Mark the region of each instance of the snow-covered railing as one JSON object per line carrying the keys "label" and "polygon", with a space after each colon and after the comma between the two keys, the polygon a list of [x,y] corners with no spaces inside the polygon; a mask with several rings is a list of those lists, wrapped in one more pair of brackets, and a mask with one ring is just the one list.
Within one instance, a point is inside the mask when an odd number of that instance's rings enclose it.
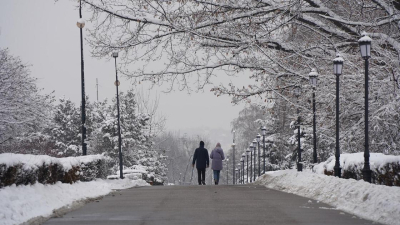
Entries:
{"label": "snow-covered railing", "polygon": [[[385,155],[381,153],[370,153],[370,168],[372,171],[372,183],[391,186],[400,186],[400,156],[389,155]],[[362,179],[362,171],[364,164],[364,153],[355,153],[351,154],[340,154],[340,165],[342,169],[342,178],[348,179],[350,178],[358,180]],[[313,166],[313,172],[320,173],[318,174],[333,175],[334,173],[335,157],[331,156],[328,160],[317,165]]]}
{"label": "snow-covered railing", "polygon": [[90,181],[99,178],[106,178],[108,171],[108,163],[110,158],[103,155],[93,155],[74,157],[60,158],[56,158],[44,155],[15,154],[11,153],[0,154],[0,188],[5,186],[16,185],[24,185],[33,184],[37,182],[44,184],[53,184],[57,182],[68,183],[73,183],[77,181]]}

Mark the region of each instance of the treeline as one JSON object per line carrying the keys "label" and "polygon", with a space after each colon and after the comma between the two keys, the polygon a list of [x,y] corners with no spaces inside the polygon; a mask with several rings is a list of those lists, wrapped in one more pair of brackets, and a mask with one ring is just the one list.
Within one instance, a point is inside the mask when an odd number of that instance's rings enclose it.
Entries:
{"label": "treeline", "polygon": [[[0,48],[0,101],[2,105],[0,112],[0,153],[10,152],[15,153],[45,155],[60,157],[78,156],[82,155],[81,138],[81,108],[67,98],[61,98],[56,103],[52,94],[42,95],[40,90],[36,87],[35,79],[30,76],[28,66],[24,64],[17,58],[9,55],[8,50]],[[144,98],[139,99],[132,89],[124,93],[120,91],[120,113],[123,159],[124,166],[142,165],[147,167],[149,172],[155,174],[155,178],[165,180],[166,171],[164,154],[154,147],[153,141],[157,133],[162,128],[159,121],[155,121],[152,109],[143,107]],[[114,171],[118,166],[118,136],[116,100],[114,97],[110,103],[108,100],[92,102],[87,99],[86,104],[86,118],[87,136],[86,141],[88,148],[87,154],[105,154],[114,160]]]}

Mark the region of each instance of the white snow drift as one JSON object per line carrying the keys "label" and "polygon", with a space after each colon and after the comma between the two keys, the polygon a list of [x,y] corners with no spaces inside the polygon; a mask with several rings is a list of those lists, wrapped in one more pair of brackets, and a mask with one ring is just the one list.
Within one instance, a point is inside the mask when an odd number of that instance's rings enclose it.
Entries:
{"label": "white snow drift", "polygon": [[261,184],[266,186],[266,187],[306,197],[310,198],[332,205],[338,209],[358,216],[367,219],[390,225],[399,225],[400,217],[400,187],[392,187],[381,185],[370,184],[361,180],[357,181],[353,179],[345,179],[313,173],[311,171],[299,172],[295,170],[283,170],[285,171],[268,172],[257,180],[255,184]]}
{"label": "white snow drift", "polygon": [[148,184],[143,180],[132,180],[128,179],[120,180],[99,180],[88,182],[79,182],[72,184],[67,184],[59,182],[53,185],[45,185],[38,183],[26,186],[17,186],[13,185],[0,189],[0,224],[3,225],[20,224],[38,216],[49,217],[53,212],[53,210],[68,206],[77,201],[84,200],[88,198],[95,198],[109,194],[112,190],[129,188],[136,186],[147,186]]}

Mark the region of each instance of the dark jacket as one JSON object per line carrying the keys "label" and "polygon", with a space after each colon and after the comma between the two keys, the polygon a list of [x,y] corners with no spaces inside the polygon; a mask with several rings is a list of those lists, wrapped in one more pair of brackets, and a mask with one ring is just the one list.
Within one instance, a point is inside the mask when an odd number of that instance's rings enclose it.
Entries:
{"label": "dark jacket", "polygon": [[193,157],[193,161],[192,164],[194,165],[196,161],[196,168],[199,169],[204,169],[209,166],[209,157],[208,150],[204,148],[204,145],[200,145],[200,147],[196,149]]}

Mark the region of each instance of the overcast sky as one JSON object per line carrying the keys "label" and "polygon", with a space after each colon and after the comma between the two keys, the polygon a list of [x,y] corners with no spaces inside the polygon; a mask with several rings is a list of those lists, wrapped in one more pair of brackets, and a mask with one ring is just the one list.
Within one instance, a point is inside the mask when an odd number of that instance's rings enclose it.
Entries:
{"label": "overcast sky", "polygon": [[[43,88],[44,92],[48,93],[54,90],[57,98],[64,96],[79,104],[81,97],[80,56],[80,49],[79,28],[75,25],[79,15],[75,1],[61,0],[56,3],[52,0],[0,0],[0,48],[9,48],[10,53],[15,56],[19,56],[23,61],[32,65],[31,70],[33,76],[39,78],[39,86]],[[184,130],[196,128],[205,128],[230,130],[230,123],[244,106],[232,106],[228,97],[215,97],[209,90],[212,86],[208,86],[203,93],[193,93],[189,95],[185,92],[176,91],[166,94],[162,92],[166,88],[156,88],[151,90],[152,94],[159,93],[159,110],[167,119],[167,129],[176,130]],[[96,77],[99,81],[99,99],[112,98],[115,94],[115,86],[113,85],[115,78],[113,61],[106,59],[99,60],[91,58],[89,46],[85,44],[84,48],[86,93],[92,101],[96,99]],[[122,77],[120,90],[124,91],[131,87],[131,83]],[[241,82],[241,79],[245,82],[247,78],[238,78],[235,82]],[[148,89],[145,84],[134,88],[141,88]],[[230,78],[224,78],[218,77],[219,82]],[[85,18],[85,11],[82,16]]]}

